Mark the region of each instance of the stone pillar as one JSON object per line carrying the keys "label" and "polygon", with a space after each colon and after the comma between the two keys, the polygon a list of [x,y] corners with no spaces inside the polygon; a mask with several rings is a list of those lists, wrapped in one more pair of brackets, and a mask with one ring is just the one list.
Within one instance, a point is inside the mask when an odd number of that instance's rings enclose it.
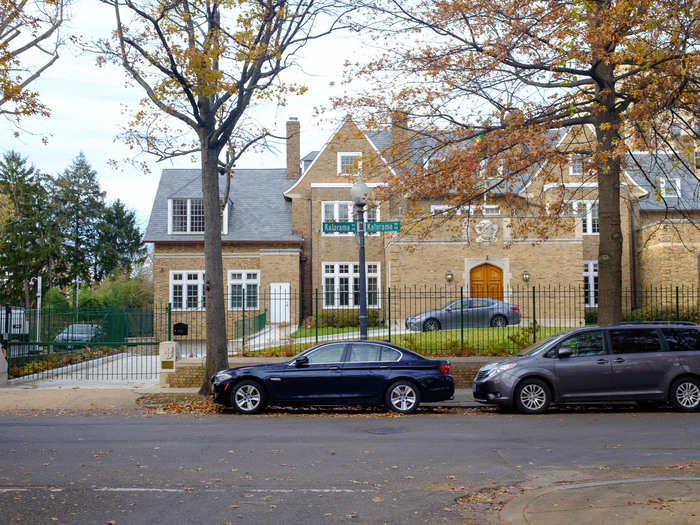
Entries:
{"label": "stone pillar", "polygon": [[174,341],[167,341],[159,343],[159,360],[160,382],[160,386],[163,387],[168,386],[168,378],[169,374],[174,372],[176,368],[176,363],[179,353],[179,343]]}
{"label": "stone pillar", "polygon": [[0,348],[0,386],[6,386],[8,383],[8,363],[5,356],[5,350]]}

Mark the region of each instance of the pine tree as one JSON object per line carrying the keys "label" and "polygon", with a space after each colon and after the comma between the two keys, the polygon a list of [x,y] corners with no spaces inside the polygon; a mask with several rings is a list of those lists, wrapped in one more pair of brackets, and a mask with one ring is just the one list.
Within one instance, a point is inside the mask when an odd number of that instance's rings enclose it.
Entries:
{"label": "pine tree", "polygon": [[101,281],[115,270],[124,270],[128,276],[137,264],[144,260],[146,252],[142,240],[142,236],[136,224],[134,212],[126,209],[125,204],[118,200],[110,206],[105,207],[101,220],[97,223],[97,242],[95,247],[93,276],[96,281]]}

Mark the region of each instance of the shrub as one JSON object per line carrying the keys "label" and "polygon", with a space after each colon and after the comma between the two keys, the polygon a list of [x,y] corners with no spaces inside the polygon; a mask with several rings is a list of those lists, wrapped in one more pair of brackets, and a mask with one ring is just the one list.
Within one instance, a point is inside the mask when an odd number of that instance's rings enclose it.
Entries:
{"label": "shrub", "polygon": [[[359,311],[355,310],[324,310],[318,314],[318,325],[320,328],[329,327],[336,328],[359,327]],[[379,310],[368,310],[368,326],[374,327],[382,325],[379,319]],[[316,316],[309,316],[304,319],[302,323],[302,328],[314,328],[316,325]]]}
{"label": "shrub", "polygon": [[[508,336],[508,338],[518,349],[522,349],[532,344],[534,340],[540,339],[538,332],[540,331],[540,327],[536,325],[528,327],[521,327],[514,333]],[[505,350],[509,345],[504,345]]]}
{"label": "shrub", "polygon": [[593,325],[598,324],[598,310],[594,308],[587,308],[584,312],[584,319],[586,325]]}
{"label": "shrub", "polygon": [[688,321],[700,324],[700,308],[696,306],[685,307],[679,308],[677,312],[675,307],[669,307],[649,306],[634,310],[624,316],[624,320],[629,321]]}

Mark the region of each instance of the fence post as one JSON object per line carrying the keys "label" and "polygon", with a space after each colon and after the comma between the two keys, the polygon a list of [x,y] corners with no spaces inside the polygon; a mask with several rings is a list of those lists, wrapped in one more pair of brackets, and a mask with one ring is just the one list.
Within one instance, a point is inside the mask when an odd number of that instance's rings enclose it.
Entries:
{"label": "fence post", "polygon": [[319,305],[318,288],[315,288],[315,306],[314,310],[315,326],[315,343],[318,344],[318,309]]}
{"label": "fence post", "polygon": [[463,285],[460,289],[460,338],[461,340],[460,347],[463,351],[464,347],[464,315],[463,308],[464,304]]}
{"label": "fence post", "polygon": [[245,306],[246,304],[245,289],[243,286],[242,291],[242,333],[241,346],[241,350],[244,350],[245,346],[246,326],[245,327],[246,317]]}
{"label": "fence post", "polygon": [[388,287],[388,295],[387,299],[388,303],[388,311],[387,315],[388,329],[388,341],[391,342],[391,289],[392,288]]}
{"label": "fence post", "polygon": [[172,341],[172,326],[171,303],[168,303],[166,308],[167,314],[167,329],[168,341]]}
{"label": "fence post", "polygon": [[677,285],[675,288],[676,312],[676,321],[680,321],[679,306],[679,288]]}
{"label": "fence post", "polygon": [[534,284],[532,287],[532,316],[533,320],[532,324],[533,328],[533,344],[536,343],[536,330],[537,326],[536,315],[536,292]]}

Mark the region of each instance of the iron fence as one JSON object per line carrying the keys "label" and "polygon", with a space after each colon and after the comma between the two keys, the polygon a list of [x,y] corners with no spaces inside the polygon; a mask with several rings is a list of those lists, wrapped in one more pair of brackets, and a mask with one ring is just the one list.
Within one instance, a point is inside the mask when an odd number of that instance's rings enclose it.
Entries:
{"label": "iron fence", "polygon": [[[540,339],[561,331],[597,322],[597,308],[586,303],[592,296],[588,288],[543,286],[512,288],[499,292],[491,291],[491,298],[471,297],[465,288],[433,287],[373,289],[368,310],[368,338],[386,340],[426,355],[441,356],[481,355],[511,355]],[[179,341],[179,358],[202,357],[206,354],[206,309],[173,308],[169,303],[149,309],[103,309],[19,311],[25,318],[21,330],[5,330],[2,335],[11,377],[47,378],[132,379],[155,378],[158,372],[158,343],[167,340]],[[240,294],[226,299],[225,321],[229,356],[291,356],[318,343],[359,338],[359,290],[341,286],[330,294],[327,290],[317,289],[307,292],[257,292],[253,295]],[[700,322],[700,301],[697,288],[689,286],[674,286],[642,290],[625,290],[622,296],[624,320],[678,320]]]}

